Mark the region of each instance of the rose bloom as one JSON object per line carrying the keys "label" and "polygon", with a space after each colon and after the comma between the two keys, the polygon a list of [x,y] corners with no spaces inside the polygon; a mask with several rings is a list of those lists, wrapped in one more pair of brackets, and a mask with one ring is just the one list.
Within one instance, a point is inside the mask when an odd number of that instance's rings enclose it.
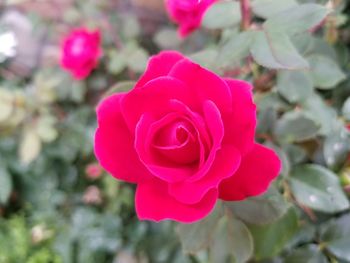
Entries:
{"label": "rose bloom", "polygon": [[279,174],[281,163],[274,151],[254,142],[256,122],[256,107],[252,99],[252,86],[243,80],[224,79],[193,62],[176,52],[167,51],[151,57],[146,71],[130,92],[114,94],[101,102],[97,110],[98,126],[95,136],[95,153],[102,166],[116,178],[132,183],[137,183],[135,202],[138,218],[158,221],[168,219],[189,223],[202,219],[212,211],[218,198],[229,201],[242,200],[250,196],[258,195],[266,191],[272,180]]}
{"label": "rose bloom", "polygon": [[179,24],[179,28],[178,31],[180,36],[185,37],[191,33],[195,30],[200,27],[203,16],[205,12],[216,0],[166,0],[166,8],[168,12],[170,17],[175,23]]}
{"label": "rose bloom", "polygon": [[61,49],[61,66],[65,69],[71,72],[74,78],[78,80],[86,78],[97,65],[102,52],[100,45],[101,44],[100,33],[98,30],[90,32],[85,28],[80,28],[71,32],[64,40]]}

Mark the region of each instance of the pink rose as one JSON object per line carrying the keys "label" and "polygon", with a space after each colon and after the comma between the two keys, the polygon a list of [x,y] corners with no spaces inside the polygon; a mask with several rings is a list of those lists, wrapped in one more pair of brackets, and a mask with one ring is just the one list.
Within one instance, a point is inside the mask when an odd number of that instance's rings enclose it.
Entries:
{"label": "pink rose", "polygon": [[146,71],[131,91],[127,93],[114,94],[101,102],[97,109],[98,127],[95,136],[95,153],[102,166],[116,178],[137,184],[136,197],[136,210],[139,218],[155,220],[171,219],[187,223],[197,221],[211,212],[218,198],[225,200],[240,200],[263,193],[280,171],[281,163],[274,151],[254,142],[256,120],[256,107],[252,99],[252,86],[243,80],[224,79],[193,62],[176,52],[166,51],[151,58]]}
{"label": "pink rose", "polygon": [[180,36],[184,37],[191,33],[199,27],[201,23],[203,16],[205,12],[216,0],[166,0],[166,7],[168,12],[170,16],[173,21],[179,24],[179,28],[178,33],[179,31]]}
{"label": "pink rose", "polygon": [[64,40],[61,49],[61,66],[72,73],[73,77],[78,80],[86,78],[97,65],[102,52],[100,46],[100,32],[98,31],[90,32],[84,28],[73,30]]}

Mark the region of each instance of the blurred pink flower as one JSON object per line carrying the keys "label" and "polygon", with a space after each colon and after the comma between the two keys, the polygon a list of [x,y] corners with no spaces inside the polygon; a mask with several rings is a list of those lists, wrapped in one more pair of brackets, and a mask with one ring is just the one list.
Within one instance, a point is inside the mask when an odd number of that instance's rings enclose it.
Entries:
{"label": "blurred pink flower", "polygon": [[99,188],[95,186],[89,186],[86,190],[84,194],[83,199],[84,203],[87,204],[98,205],[102,203],[102,201],[101,192]]}
{"label": "blurred pink flower", "polygon": [[98,30],[90,32],[85,28],[80,28],[72,31],[64,40],[61,49],[61,66],[66,70],[70,71],[74,78],[78,80],[86,78],[97,65],[100,57],[102,53],[101,44],[100,33]]}
{"label": "blurred pink flower", "polygon": [[101,166],[97,163],[91,163],[86,166],[85,172],[88,178],[91,179],[98,179],[102,174],[103,170]]}
{"label": "blurred pink flower", "polygon": [[166,7],[170,17],[175,23],[179,24],[178,32],[180,36],[185,37],[191,33],[195,30],[200,27],[203,16],[205,12],[216,0],[166,0]]}

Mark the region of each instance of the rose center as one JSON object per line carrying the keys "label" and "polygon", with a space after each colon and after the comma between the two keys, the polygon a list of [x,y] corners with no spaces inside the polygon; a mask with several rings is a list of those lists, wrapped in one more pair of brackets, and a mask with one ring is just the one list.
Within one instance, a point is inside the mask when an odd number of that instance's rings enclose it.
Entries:
{"label": "rose center", "polygon": [[185,120],[175,120],[175,121],[165,126],[158,130],[154,137],[153,144],[154,150],[169,161],[183,164],[187,164],[196,162],[199,158],[199,144],[196,135],[196,131],[192,124]]}

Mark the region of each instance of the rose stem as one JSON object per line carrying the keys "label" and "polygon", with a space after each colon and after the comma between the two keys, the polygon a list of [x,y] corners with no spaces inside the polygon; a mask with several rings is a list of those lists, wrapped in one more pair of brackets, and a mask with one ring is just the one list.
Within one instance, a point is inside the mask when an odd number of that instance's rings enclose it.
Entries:
{"label": "rose stem", "polygon": [[240,5],[242,18],[241,27],[242,30],[246,30],[249,29],[251,22],[251,13],[250,0],[240,0]]}

